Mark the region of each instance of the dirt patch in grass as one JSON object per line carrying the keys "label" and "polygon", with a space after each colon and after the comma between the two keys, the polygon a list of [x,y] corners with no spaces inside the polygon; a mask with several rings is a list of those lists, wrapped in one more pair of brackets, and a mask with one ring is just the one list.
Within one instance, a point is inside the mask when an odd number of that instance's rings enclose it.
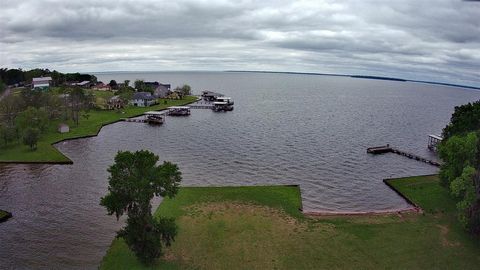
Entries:
{"label": "dirt patch in grass", "polygon": [[435,225],[440,229],[440,235],[442,246],[447,247],[457,247],[461,245],[459,242],[453,241],[449,241],[447,237],[448,234],[450,230],[448,226],[447,225],[443,225],[437,224],[439,225]]}

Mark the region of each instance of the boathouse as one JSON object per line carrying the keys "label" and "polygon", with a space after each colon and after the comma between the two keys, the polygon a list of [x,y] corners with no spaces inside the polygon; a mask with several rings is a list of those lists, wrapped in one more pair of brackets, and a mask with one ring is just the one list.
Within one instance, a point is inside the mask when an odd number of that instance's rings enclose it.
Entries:
{"label": "boathouse", "polygon": [[434,135],[430,134],[429,136],[428,134],[428,149],[433,150],[431,151],[436,151],[439,143],[444,139],[442,137],[438,135]]}

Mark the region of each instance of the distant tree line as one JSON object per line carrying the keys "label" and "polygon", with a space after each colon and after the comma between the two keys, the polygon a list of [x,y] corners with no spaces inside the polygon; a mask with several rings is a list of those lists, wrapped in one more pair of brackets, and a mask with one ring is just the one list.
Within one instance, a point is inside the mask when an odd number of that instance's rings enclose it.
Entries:
{"label": "distant tree line", "polygon": [[14,69],[0,68],[0,81],[7,85],[16,85],[29,84],[32,82],[32,78],[39,77],[44,77],[49,76],[52,78],[52,82],[53,86],[60,86],[65,84],[68,82],[74,82],[89,81],[93,83],[97,82],[96,76],[88,74],[72,73],[62,73],[55,70],[51,71],[48,69],[34,69],[30,70]]}
{"label": "distant tree line", "polygon": [[439,146],[439,154],[444,163],[441,167],[440,172],[441,183],[448,188],[457,201],[456,205],[459,219],[463,226],[472,233],[476,235],[480,235],[480,101],[456,107],[449,124],[444,128],[443,133],[444,140]]}

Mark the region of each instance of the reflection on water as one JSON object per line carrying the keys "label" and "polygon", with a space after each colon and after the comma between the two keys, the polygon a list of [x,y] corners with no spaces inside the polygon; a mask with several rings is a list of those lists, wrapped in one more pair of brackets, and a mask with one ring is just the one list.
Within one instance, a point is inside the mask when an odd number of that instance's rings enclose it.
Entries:
{"label": "reflection on water", "polygon": [[234,97],[236,103],[234,112],[217,113],[207,110],[193,110],[191,117],[169,118],[164,126],[156,127],[135,123],[117,123],[103,128],[99,136],[60,143],[56,146],[73,161],[74,165],[9,165],[0,167],[0,208],[12,211],[14,218],[0,225],[0,264],[19,268],[96,268],[122,222],[118,222],[99,205],[99,200],[106,192],[108,176],[106,170],[118,150],[150,149],[163,159],[178,163],[183,173],[183,186],[290,184],[300,184],[304,209],[310,211],[357,211],[403,209],[409,205],[382,183],[382,178],[435,173],[435,167],[394,155],[371,156],[366,154],[366,147],[389,143],[400,148],[423,156],[432,157],[426,149],[426,136],[431,133],[438,133],[448,121],[454,106],[478,99],[480,93],[461,89],[410,83],[319,76],[271,74],[217,73],[164,73],[136,74],[99,74],[99,79],[105,81],[143,78],[176,84],[188,83],[198,91],[205,89],[222,92]]}

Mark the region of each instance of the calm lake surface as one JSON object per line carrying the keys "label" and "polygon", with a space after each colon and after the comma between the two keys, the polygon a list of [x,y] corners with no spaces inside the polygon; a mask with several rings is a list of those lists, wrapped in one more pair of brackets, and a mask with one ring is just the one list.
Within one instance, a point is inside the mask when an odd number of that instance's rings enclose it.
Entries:
{"label": "calm lake surface", "polygon": [[447,123],[455,106],[480,99],[480,92],[458,88],[405,82],[358,79],[344,77],[276,74],[202,72],[165,72],[161,73],[107,73],[97,74],[98,79],[108,83],[112,78],[118,81],[141,79],[179,85],[189,83],[197,94],[202,90],[213,90],[235,98],[235,111],[225,113],[215,113],[209,110],[192,110],[192,116],[183,118],[168,118],[165,125],[157,127],[136,123],[118,123],[104,127],[97,137],[60,143],[56,146],[73,161],[74,165],[0,165],[0,208],[13,212],[14,218],[0,225],[0,265],[7,268],[82,269],[96,269],[122,222],[118,222],[99,205],[99,200],[107,191],[107,167],[112,163],[116,151],[148,149],[159,155],[161,160],[168,160],[178,164],[183,174],[183,186],[266,185],[297,184],[301,187],[304,210],[309,211],[327,211],[342,212],[396,210],[408,208],[408,204],[382,183],[384,178],[437,173],[435,167],[392,154],[373,156],[366,154],[366,148],[389,143],[399,148],[430,158],[435,158],[426,148],[428,134],[439,133]]}

